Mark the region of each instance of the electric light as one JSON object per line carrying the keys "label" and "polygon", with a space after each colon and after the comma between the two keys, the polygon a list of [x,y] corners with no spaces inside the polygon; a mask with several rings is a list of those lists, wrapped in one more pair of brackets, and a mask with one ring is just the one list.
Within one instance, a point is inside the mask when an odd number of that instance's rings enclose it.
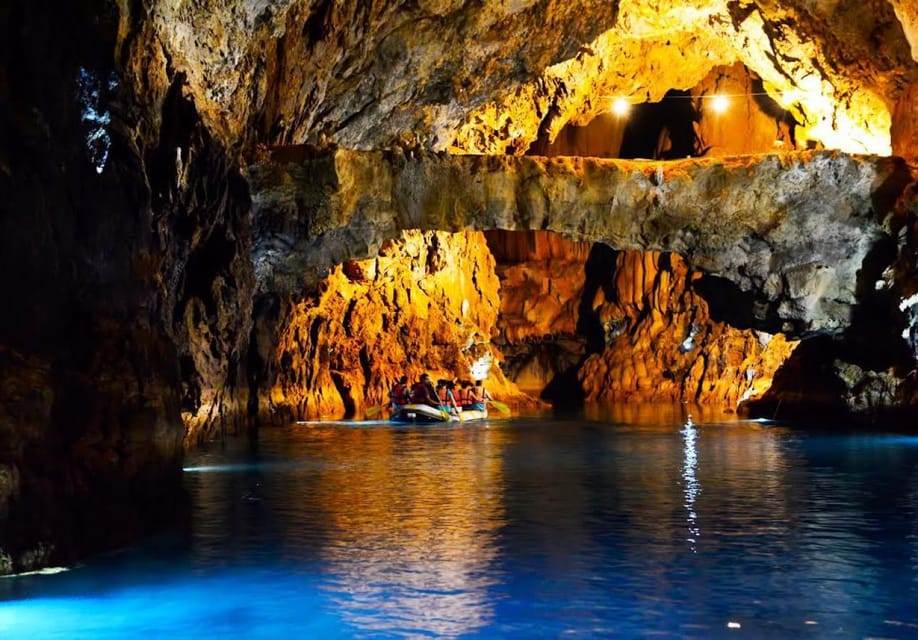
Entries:
{"label": "electric light", "polygon": [[711,105],[714,112],[718,114],[724,113],[727,109],[729,105],[729,101],[725,96],[721,95],[717,95],[712,97],[711,101]]}
{"label": "electric light", "polygon": [[626,116],[630,109],[630,105],[628,101],[624,98],[619,98],[615,99],[612,105],[612,112],[616,115],[620,117]]}

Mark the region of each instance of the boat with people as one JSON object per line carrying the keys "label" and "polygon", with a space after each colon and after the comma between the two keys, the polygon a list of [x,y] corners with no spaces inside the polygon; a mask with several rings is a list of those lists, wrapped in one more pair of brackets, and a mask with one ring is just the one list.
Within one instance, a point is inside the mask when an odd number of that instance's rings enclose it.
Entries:
{"label": "boat with people", "polygon": [[478,380],[474,383],[467,381],[457,382],[441,379],[435,387],[428,374],[424,373],[415,384],[409,388],[407,376],[402,376],[390,392],[391,422],[400,423],[427,423],[466,422],[486,419],[488,415],[488,402],[503,413],[509,413],[509,409],[501,403],[495,401],[484,387],[482,381]]}
{"label": "boat with people", "polygon": [[488,415],[487,410],[480,410],[472,409],[453,412],[437,408],[427,404],[417,404],[411,403],[399,407],[390,418],[390,422],[403,423],[431,423],[464,422],[487,419]]}

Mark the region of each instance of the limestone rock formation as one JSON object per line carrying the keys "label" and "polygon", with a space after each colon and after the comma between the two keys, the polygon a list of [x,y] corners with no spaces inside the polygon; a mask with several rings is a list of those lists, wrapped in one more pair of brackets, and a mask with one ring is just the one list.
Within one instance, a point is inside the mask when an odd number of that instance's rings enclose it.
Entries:
{"label": "limestone rock formation", "polygon": [[892,233],[882,222],[911,176],[903,163],[888,159],[852,156],[831,152],[651,163],[578,158],[531,158],[354,152],[340,150],[329,156],[285,162],[267,160],[248,169],[258,232],[254,250],[260,288],[293,291],[310,284],[338,262],[369,256],[401,229],[548,229],[576,239],[604,242],[614,248],[678,252],[695,267],[727,279],[753,298],[757,327],[796,335],[813,331],[839,331],[847,327],[862,264],[877,242]]}
{"label": "limestone rock formation", "polygon": [[566,123],[583,124],[608,108],[609,96],[624,96],[638,102],[658,99],[669,89],[689,89],[713,68],[741,62],[764,80],[769,92],[804,123],[800,136],[851,152],[889,153],[889,115],[909,77],[914,77],[914,4],[904,0],[822,2],[676,1],[565,2],[561,0],[403,3],[348,1],[272,0],[257,3],[159,1],[146,15],[139,6],[122,16],[121,41],[132,59],[149,59],[148,50],[162,51],[161,61],[186,76],[187,88],[211,130],[228,143],[302,144],[329,141],[351,148],[378,148],[399,139],[431,149],[455,148],[468,153],[523,153],[542,128],[550,128],[552,140]]}
{"label": "limestone rock formation", "polygon": [[680,256],[646,252],[621,252],[616,258],[615,281],[597,291],[593,306],[603,327],[616,327],[615,335],[607,335],[605,349],[587,359],[579,373],[588,402],[619,401],[675,401],[717,405],[735,409],[742,401],[757,397],[770,388],[774,373],[793,352],[797,342],[789,342],[781,335],[774,336],[749,330],[740,330],[711,319],[708,304],[692,287],[702,274],[691,272]]}
{"label": "limestone rock formation", "polygon": [[[684,91],[669,91],[657,103],[644,103],[626,106],[621,114],[614,112],[622,98],[613,100],[613,112],[601,112],[588,122],[579,126],[568,122],[552,141],[548,142],[549,130],[542,129],[538,140],[529,147],[526,155],[567,156],[586,156],[616,158],[675,159],[700,156],[721,156],[768,153],[805,149],[808,142],[797,135],[801,124],[792,112],[782,107],[765,93],[761,79],[755,76],[743,65],[737,62],[730,66],[716,66],[693,87]],[[712,100],[717,96],[729,96],[726,110],[718,113]]]}
{"label": "limestone rock formation", "polygon": [[[578,395],[588,403],[631,402],[685,402],[716,405],[733,411],[745,400],[758,397],[770,387],[774,372],[791,354],[797,342],[747,329],[738,329],[711,319],[707,301],[694,289],[702,274],[690,271],[680,256],[655,252],[619,251],[586,243],[572,243],[547,232],[491,232],[488,241],[498,259],[498,273],[502,280],[500,342],[509,362],[504,366],[514,381],[529,392],[555,394],[553,387],[561,385],[565,393]],[[573,376],[577,381],[575,388],[564,377]]]}
{"label": "limestone rock formation", "polygon": [[[915,73],[900,23],[887,1],[818,3],[665,2],[661,3],[622,2],[614,23],[572,57],[546,68],[540,77],[503,90],[503,97],[473,110],[458,129],[454,149],[468,153],[523,153],[542,128],[552,140],[566,123],[583,124],[610,108],[611,99],[619,97],[638,102],[660,100],[668,89],[691,89],[715,67],[741,62],[763,80],[768,94],[802,123],[800,137],[848,152],[889,154],[889,114],[905,84]],[[869,50],[877,69],[864,73],[863,60]],[[879,52],[874,39],[880,37],[883,43]]]}
{"label": "limestone rock formation", "polygon": [[893,153],[897,155],[914,161],[918,153],[918,82],[913,81],[902,94],[894,109],[891,131],[893,142]]}
{"label": "limestone rock formation", "polygon": [[472,379],[486,374],[486,386],[494,396],[509,404],[531,404],[505,379],[500,367],[501,353],[491,346],[491,337],[496,331],[500,285],[494,270],[494,262],[481,233],[404,232],[397,241],[385,244],[377,258],[347,262],[335,268],[320,284],[319,293],[296,303],[282,323],[276,353],[275,382],[270,395],[274,410],[301,419],[362,415],[366,407],[388,404],[388,392],[402,374],[414,382],[426,371],[435,379]]}
{"label": "limestone rock formation", "polygon": [[[567,241],[561,235],[547,231],[519,232],[492,231],[487,233],[488,245],[497,262],[496,270],[501,282],[499,334],[495,339],[505,356],[503,369],[519,388],[535,396],[552,395],[549,389],[555,380],[576,369],[584,357],[587,349],[587,336],[580,329],[580,309],[583,305],[585,285],[593,243]],[[579,399],[583,394],[576,391],[571,400]]]}

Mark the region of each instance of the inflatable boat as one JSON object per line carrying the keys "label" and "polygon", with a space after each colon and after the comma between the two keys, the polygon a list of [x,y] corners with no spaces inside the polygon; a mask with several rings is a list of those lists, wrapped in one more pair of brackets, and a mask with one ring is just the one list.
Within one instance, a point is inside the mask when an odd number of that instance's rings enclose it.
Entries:
{"label": "inflatable boat", "polygon": [[463,410],[457,415],[451,413],[426,404],[409,404],[400,406],[398,411],[391,416],[390,421],[398,423],[430,423],[463,422],[486,419],[488,415],[487,410]]}

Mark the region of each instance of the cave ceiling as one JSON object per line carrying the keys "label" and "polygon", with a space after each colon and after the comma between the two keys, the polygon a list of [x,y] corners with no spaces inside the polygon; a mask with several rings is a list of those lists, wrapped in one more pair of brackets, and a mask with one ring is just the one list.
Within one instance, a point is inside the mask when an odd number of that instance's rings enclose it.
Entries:
{"label": "cave ceiling", "polygon": [[[552,229],[578,239],[603,241],[614,247],[681,252],[694,266],[725,277],[760,300],[762,325],[796,333],[843,330],[865,275],[858,270],[877,240],[892,231],[881,224],[895,197],[878,209],[877,189],[894,173],[899,194],[909,178],[907,166],[876,163],[869,157],[893,155],[893,114],[914,109],[918,71],[918,3],[913,0],[674,1],[460,0],[365,1],[361,0],[175,0],[152,3],[141,16],[125,5],[121,17],[118,58],[143,95],[156,97],[179,85],[211,133],[241,160],[250,189],[255,230],[253,261],[260,290],[292,293],[314,284],[333,264],[370,255],[401,229]],[[590,164],[565,172],[550,164],[505,166],[439,162],[438,156],[522,156],[540,136],[552,139],[568,124],[586,124],[619,97],[634,103],[659,101],[672,89],[696,89],[713,71],[741,66],[797,122],[797,149],[826,149],[828,154],[796,160],[766,156],[732,165],[701,164],[668,174],[656,165],[643,168]],[[370,153],[366,156],[333,155],[314,163],[288,160],[274,151],[304,147]],[[470,200],[466,202],[436,203],[448,189]],[[915,156],[914,132],[897,146]]]}
{"label": "cave ceiling", "polygon": [[231,147],[244,151],[259,145],[332,144],[355,149],[381,148],[394,143],[459,153],[522,153],[536,137],[540,126],[554,136],[566,122],[584,122],[608,108],[612,96],[635,102],[659,100],[668,89],[690,89],[714,67],[740,62],[761,79],[767,92],[801,122],[801,139],[852,153],[890,154],[890,115],[899,96],[915,78],[918,53],[918,4],[912,0],[674,1],[463,0],[413,0],[409,2],[306,0],[174,0],[153,3],[145,21],[126,13],[122,18],[122,45],[132,49],[122,58],[149,71],[139,77],[155,78],[150,62],[184,76],[186,88],[209,127]]}

